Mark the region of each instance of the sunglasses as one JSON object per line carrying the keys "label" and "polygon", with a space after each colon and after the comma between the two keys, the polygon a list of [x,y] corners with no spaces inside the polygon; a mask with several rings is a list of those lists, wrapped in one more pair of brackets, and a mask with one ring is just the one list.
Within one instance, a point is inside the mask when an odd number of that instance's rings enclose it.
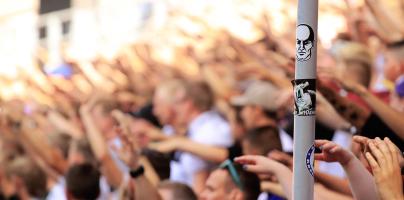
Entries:
{"label": "sunglasses", "polygon": [[230,159],[227,159],[227,160],[220,164],[219,167],[221,169],[227,169],[229,172],[233,181],[239,189],[243,190],[243,185],[242,185],[240,177],[233,163]]}

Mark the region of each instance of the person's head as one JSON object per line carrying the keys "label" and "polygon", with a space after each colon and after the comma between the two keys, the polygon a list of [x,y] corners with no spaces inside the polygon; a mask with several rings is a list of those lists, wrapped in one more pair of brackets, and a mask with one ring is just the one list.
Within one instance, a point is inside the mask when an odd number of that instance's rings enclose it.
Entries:
{"label": "person's head", "polygon": [[23,187],[27,193],[31,197],[42,198],[46,197],[47,191],[47,177],[45,172],[37,165],[32,160],[27,157],[22,156],[14,159],[6,164],[5,172],[8,179],[16,181],[16,183],[19,187]]}
{"label": "person's head", "polygon": [[75,140],[71,142],[69,149],[68,158],[68,162],[69,166],[79,165],[80,164],[87,163],[91,163],[95,166],[99,165],[98,164],[97,160],[94,155],[90,146],[90,145],[87,140],[83,139],[79,139],[81,140]]}
{"label": "person's head", "polygon": [[176,95],[176,100],[175,109],[177,116],[178,123],[183,125],[187,125],[190,121],[201,113],[209,110],[213,107],[214,103],[214,96],[213,92],[210,87],[206,83],[202,82],[187,82],[182,90],[178,91]]}
{"label": "person's head", "polygon": [[210,174],[206,182],[205,187],[201,195],[201,200],[256,200],[260,193],[260,182],[258,178],[255,174],[244,171],[241,166],[236,164],[234,166],[231,161],[227,160],[222,164],[221,168],[214,171]]}
{"label": "person's head", "polygon": [[338,49],[336,53],[336,57],[338,69],[337,76],[341,77],[345,80],[350,80],[359,83],[365,87],[369,87],[371,82],[372,74],[372,66],[373,58],[369,50],[364,45],[357,43],[351,42],[347,42]]}
{"label": "person's head", "polygon": [[163,181],[158,185],[158,189],[159,193],[162,198],[162,200],[197,200],[197,197],[193,190],[188,186],[182,183],[173,182],[169,181]]}
{"label": "person's head", "polygon": [[70,135],[63,133],[53,133],[48,135],[48,138],[51,144],[52,145],[58,148],[58,149],[65,159],[69,158],[68,157],[69,150],[71,141],[72,141],[72,137]]}
{"label": "person's head", "polygon": [[237,141],[240,141],[244,136],[246,131],[244,126],[243,121],[241,117],[241,111],[243,107],[239,106],[234,106],[233,108],[234,112],[232,114],[228,119],[230,125],[233,138]]}
{"label": "person's head", "polygon": [[92,164],[86,163],[74,165],[69,168],[65,176],[66,182],[66,195],[69,200],[93,200],[97,199],[100,194],[100,186],[99,182],[100,178],[100,173]]}
{"label": "person's head", "polygon": [[277,118],[277,114],[281,106],[277,102],[280,95],[280,90],[270,83],[261,81],[254,81],[247,89],[243,95],[235,97],[231,99],[231,104],[235,106],[242,106],[241,112],[240,114],[244,124],[245,128],[250,129],[255,128],[259,126],[270,125],[275,125]]}
{"label": "person's head", "polygon": [[312,51],[311,51],[314,45],[314,40],[315,38],[313,29],[308,25],[306,24],[298,24],[296,32],[297,38],[296,42],[297,46],[297,50],[296,57],[298,61],[306,61],[310,59],[311,57]]}
{"label": "person's head", "polygon": [[279,133],[279,129],[275,127],[267,126],[269,127],[265,127],[254,129],[249,130],[242,140],[243,154],[246,155],[266,155],[271,151],[276,149],[277,150],[282,151],[282,146]]}
{"label": "person's head", "polygon": [[160,123],[164,125],[167,124],[172,124],[174,123],[175,117],[174,106],[176,102],[176,98],[175,94],[184,88],[184,82],[180,80],[169,80],[171,81],[164,82],[156,88],[153,98],[153,113],[158,119]]}
{"label": "person's head", "polygon": [[114,126],[116,125],[116,122],[112,116],[111,113],[118,106],[116,102],[110,99],[103,99],[99,101],[94,105],[94,107],[91,113],[94,120],[94,123],[99,127],[100,131],[104,134],[105,138],[109,140],[115,136]]}

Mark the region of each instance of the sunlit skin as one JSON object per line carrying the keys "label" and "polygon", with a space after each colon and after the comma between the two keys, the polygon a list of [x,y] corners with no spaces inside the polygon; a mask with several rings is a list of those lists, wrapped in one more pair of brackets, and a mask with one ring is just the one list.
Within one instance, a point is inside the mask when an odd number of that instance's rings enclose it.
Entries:
{"label": "sunlit skin", "polygon": [[174,122],[175,117],[175,112],[174,112],[172,103],[168,102],[167,100],[162,93],[156,93],[153,98],[153,113],[158,119],[160,123],[166,125],[171,124],[171,126]]}
{"label": "sunlit skin", "polygon": [[95,124],[97,124],[101,132],[107,140],[109,140],[113,139],[116,135],[114,128],[116,124],[115,120],[113,118],[110,114],[103,113],[102,108],[101,106],[95,106],[91,113],[94,120]]}
{"label": "sunlit skin", "polygon": [[201,196],[201,200],[224,200],[228,199],[229,194],[228,187],[228,179],[230,178],[228,172],[225,170],[221,169],[219,170],[215,170],[209,177],[206,182],[205,188],[202,193]]}

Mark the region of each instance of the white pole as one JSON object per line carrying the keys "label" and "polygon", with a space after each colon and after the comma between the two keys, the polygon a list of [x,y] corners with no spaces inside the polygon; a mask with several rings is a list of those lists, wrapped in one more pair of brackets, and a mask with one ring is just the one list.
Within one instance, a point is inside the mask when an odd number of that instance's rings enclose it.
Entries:
{"label": "white pole", "polygon": [[317,34],[318,12],[318,0],[298,0],[298,12],[296,32],[296,55],[294,87],[295,99],[294,134],[293,184],[293,192],[292,196],[293,200],[313,200],[314,168],[314,146],[313,146],[315,135],[315,109],[316,99],[315,94],[317,55]]}

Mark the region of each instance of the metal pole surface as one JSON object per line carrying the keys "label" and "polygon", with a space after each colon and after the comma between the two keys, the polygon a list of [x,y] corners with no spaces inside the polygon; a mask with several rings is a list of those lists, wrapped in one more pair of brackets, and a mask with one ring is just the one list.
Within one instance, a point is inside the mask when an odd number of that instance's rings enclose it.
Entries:
{"label": "metal pole surface", "polygon": [[294,88],[295,111],[294,114],[294,135],[293,182],[293,200],[313,200],[314,168],[314,149],[315,127],[316,84],[317,49],[317,35],[318,13],[318,0],[298,0],[298,9],[296,33],[296,55]]}

